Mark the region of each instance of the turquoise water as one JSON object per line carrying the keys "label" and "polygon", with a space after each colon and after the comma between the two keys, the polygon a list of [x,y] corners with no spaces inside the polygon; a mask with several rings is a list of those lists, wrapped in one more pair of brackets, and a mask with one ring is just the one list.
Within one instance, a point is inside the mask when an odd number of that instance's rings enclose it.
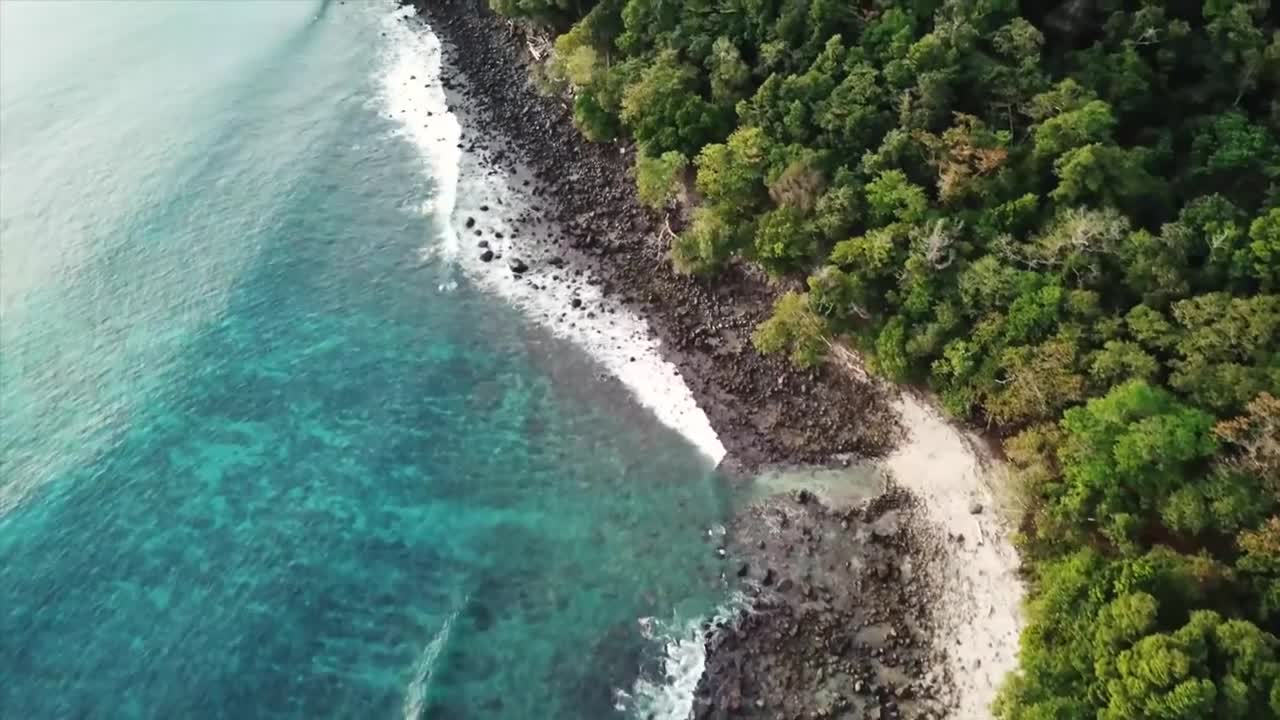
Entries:
{"label": "turquoise water", "polygon": [[376,89],[391,38],[383,35],[389,4],[298,2],[0,3],[0,718],[597,718],[617,716],[618,689],[631,690],[639,676],[662,684],[661,643],[644,637],[638,618],[654,616],[671,628],[706,614],[727,595],[709,529],[724,519],[728,500],[706,460],[679,436],[653,420],[573,347],[548,336],[440,262],[421,262],[423,246],[438,237],[421,208],[435,188],[419,156],[380,108]]}

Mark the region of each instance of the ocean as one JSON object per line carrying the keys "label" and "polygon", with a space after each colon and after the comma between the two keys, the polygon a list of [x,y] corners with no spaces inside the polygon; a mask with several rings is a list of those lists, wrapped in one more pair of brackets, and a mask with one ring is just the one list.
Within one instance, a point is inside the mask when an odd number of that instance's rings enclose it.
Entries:
{"label": "ocean", "polygon": [[548,321],[535,296],[498,268],[481,267],[459,242],[456,221],[468,204],[512,189],[472,171],[455,145],[461,122],[442,105],[435,40],[390,1],[20,2],[0,2],[0,718],[532,718],[685,717],[701,666],[699,624],[734,596],[716,547],[735,499],[713,467],[722,449],[635,319],[618,317],[607,343]]}

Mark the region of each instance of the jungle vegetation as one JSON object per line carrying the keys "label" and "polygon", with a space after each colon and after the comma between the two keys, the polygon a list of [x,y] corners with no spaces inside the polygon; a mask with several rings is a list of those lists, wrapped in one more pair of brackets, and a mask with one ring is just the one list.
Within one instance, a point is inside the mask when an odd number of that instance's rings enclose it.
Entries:
{"label": "jungle vegetation", "polygon": [[686,214],[690,222],[669,250],[676,269],[710,278],[729,263],[751,262],[792,287],[753,336],[761,352],[784,352],[802,366],[821,363],[830,338],[854,345],[884,377],[930,386],[954,417],[989,428],[1002,439],[1027,505],[1020,541],[1032,588],[1018,671],[1008,678],[994,710],[1004,720],[1280,718],[1280,178],[1280,9],[1262,0],[491,0],[497,11],[554,29],[557,40],[540,82],[573,99],[575,123],[590,140],[635,143],[637,195],[653,207]]}

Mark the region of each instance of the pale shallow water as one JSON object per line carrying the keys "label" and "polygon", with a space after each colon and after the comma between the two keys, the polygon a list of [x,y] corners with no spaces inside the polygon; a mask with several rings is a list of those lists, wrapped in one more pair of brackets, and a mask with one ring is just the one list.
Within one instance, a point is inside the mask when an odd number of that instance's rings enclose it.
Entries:
{"label": "pale shallow water", "polygon": [[[698,668],[688,628],[731,598],[715,548],[731,501],[709,458],[708,443],[622,383],[597,379],[619,374],[576,341],[530,321],[450,249],[464,159],[425,155],[389,98],[388,83],[406,52],[389,3],[0,3],[0,535],[0,718],[246,718],[376,717],[599,718],[650,710],[679,714],[688,693],[660,706]],[[661,397],[683,397],[674,383],[655,388]],[[441,116],[440,138],[457,129]]]}

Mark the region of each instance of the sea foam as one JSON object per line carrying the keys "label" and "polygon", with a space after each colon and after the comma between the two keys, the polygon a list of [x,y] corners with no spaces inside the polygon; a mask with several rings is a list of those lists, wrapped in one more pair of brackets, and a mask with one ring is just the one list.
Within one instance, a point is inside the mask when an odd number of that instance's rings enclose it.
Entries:
{"label": "sea foam", "polygon": [[463,165],[463,152],[459,146],[462,132],[458,117],[450,111],[442,83],[442,54],[439,39],[431,32],[418,32],[406,26],[404,19],[415,15],[416,9],[407,6],[385,15],[382,25],[391,42],[386,44],[384,64],[380,71],[381,100],[383,108],[400,124],[400,134],[420,152],[426,164],[427,175],[434,183],[432,195],[422,206],[422,211],[430,216],[438,233],[423,249],[446,261],[456,261],[460,248],[459,237],[453,225],[459,186],[459,174]]}
{"label": "sea foam", "polygon": [[630,691],[617,691],[616,696],[616,708],[634,717],[658,720],[687,720],[693,715],[695,694],[706,667],[706,647],[703,639],[704,627],[728,622],[736,611],[746,607],[746,597],[738,595],[719,608],[709,621],[699,618],[688,620],[674,619],[666,622],[644,619],[645,625],[651,629],[651,637],[662,645],[661,670],[657,678],[639,677]]}
{"label": "sea foam", "polygon": [[411,672],[411,677],[405,692],[402,710],[402,714],[405,720],[417,720],[423,716],[428,695],[441,652],[449,640],[453,625],[461,609],[469,601],[469,596],[464,596],[460,602],[455,603],[450,613],[445,619],[441,627],[424,647],[415,662]]}
{"label": "sea foam", "polygon": [[[664,359],[647,321],[623,307],[602,310],[603,294],[597,286],[564,282],[567,272],[545,262],[558,250],[512,239],[515,219],[522,208],[536,207],[537,201],[523,184],[526,175],[493,172],[476,153],[464,153],[458,147],[464,126],[475,128],[457,108],[450,108],[441,82],[442,56],[439,39],[416,23],[407,23],[401,18],[413,15],[413,8],[404,8],[388,16],[385,23],[389,40],[387,65],[381,77],[383,108],[402,124],[401,134],[419,150],[436,185],[436,198],[425,208],[437,219],[441,237],[429,238],[423,253],[458,267],[476,284],[500,296],[557,335],[575,342],[633,393],[638,402],[700,449],[715,464],[725,456],[725,448],[675,366]],[[468,217],[482,218],[495,252],[503,253],[502,261],[481,262],[478,250],[463,251],[458,229]],[[521,277],[507,268],[507,261],[518,256],[531,266]],[[571,300],[576,297],[591,311],[570,311]]]}

